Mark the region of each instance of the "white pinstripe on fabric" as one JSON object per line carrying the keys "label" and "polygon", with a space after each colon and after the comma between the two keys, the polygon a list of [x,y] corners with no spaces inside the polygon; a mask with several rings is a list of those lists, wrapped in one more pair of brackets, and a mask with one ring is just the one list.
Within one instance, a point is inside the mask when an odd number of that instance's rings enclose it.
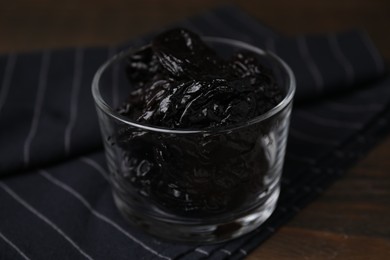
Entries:
{"label": "white pinstripe on fabric", "polygon": [[[112,73],[112,107],[118,107],[119,103],[118,88],[118,78],[119,68],[117,64],[114,64],[111,71]],[[116,48],[113,46],[112,46],[108,48],[108,59],[112,58],[116,53]]]}
{"label": "white pinstripe on fabric", "polygon": [[267,226],[266,228],[269,232],[273,233],[277,230],[275,228],[271,226]]}
{"label": "white pinstripe on fabric", "polygon": [[276,49],[275,40],[273,37],[268,37],[265,42],[265,45],[268,50],[276,53]]}
{"label": "white pinstripe on fabric", "polygon": [[9,54],[7,57],[7,62],[5,67],[3,79],[0,92],[0,115],[2,110],[2,109],[7,99],[8,94],[11,84],[12,76],[13,78],[14,69],[17,58],[16,54]]}
{"label": "white pinstripe on fabric", "polygon": [[355,73],[352,65],[343,53],[338,42],[338,41],[337,37],[333,34],[328,34],[328,37],[327,37],[329,45],[334,56],[340,65],[344,68],[347,81],[347,84],[352,85],[354,81],[355,77]]}
{"label": "white pinstripe on fabric", "polygon": [[233,254],[228,250],[226,249],[220,249],[220,251],[230,256],[231,255]]}
{"label": "white pinstripe on fabric", "polygon": [[93,258],[89,255],[76,244],[76,242],[71,239],[68,235],[49,219],[33,207],[13,191],[9,186],[4,183],[0,181],[0,187],[19,203],[52,228],[60,235],[66,240],[82,255],[86,258],[92,260]]}
{"label": "white pinstripe on fabric", "polygon": [[248,255],[247,251],[245,251],[245,250],[241,248],[239,251],[241,253],[246,256],[247,255]]}
{"label": "white pinstripe on fabric", "polygon": [[40,170],[39,174],[52,183],[61,188],[69,193],[78,200],[96,217],[110,225],[126,236],[133,241],[154,255],[159,257],[163,259],[171,260],[171,258],[163,255],[151,248],[144,243],[133,236],[126,231],[116,223],[104,215],[96,211],[88,201],[80,194],[71,187],[54,177],[44,170]]}
{"label": "white pinstripe on fabric", "polygon": [[70,148],[71,142],[71,137],[74,126],[76,122],[78,109],[78,105],[79,95],[82,77],[83,63],[83,49],[77,48],[75,51],[75,59],[73,73],[73,78],[71,95],[70,104],[70,117],[67,125],[65,130],[64,139],[64,144],[65,154],[69,155],[71,147]]}
{"label": "white pinstripe on fabric", "polygon": [[209,256],[209,253],[206,251],[200,248],[196,248],[195,251],[204,255]]}
{"label": "white pinstripe on fabric", "polygon": [[36,100],[35,100],[33,116],[32,122],[27,136],[24,143],[23,150],[23,159],[26,166],[29,164],[30,158],[30,147],[33,140],[36,134],[37,129],[39,122],[41,112],[44,99],[49,68],[50,58],[50,51],[46,51],[42,53],[42,59],[40,71]]}
{"label": "white pinstripe on fabric", "polygon": [[379,54],[372,41],[368,36],[369,35],[365,32],[361,32],[361,37],[364,43],[373,59],[375,64],[376,65],[378,74],[381,74],[384,70],[384,64],[381,58],[381,55]]}
{"label": "white pinstripe on fabric", "polygon": [[306,42],[306,38],[303,36],[299,37],[297,37],[297,41],[299,52],[301,56],[306,63],[309,70],[314,79],[316,86],[318,92],[321,92],[323,88],[324,84],[323,78],[318,68],[313,60],[311,56]]}
{"label": "white pinstripe on fabric", "polygon": [[95,161],[91,159],[86,157],[83,157],[79,160],[87,164],[95,169],[96,169],[97,172],[99,172],[99,174],[103,176],[103,178],[109,182],[110,182],[108,175],[108,173],[106,173],[105,169]]}
{"label": "white pinstripe on fabric", "polygon": [[2,239],[16,251],[23,259],[30,260],[30,258],[26,256],[24,252],[20,249],[11,241],[6,237],[5,236],[5,235],[0,232],[0,238]]}

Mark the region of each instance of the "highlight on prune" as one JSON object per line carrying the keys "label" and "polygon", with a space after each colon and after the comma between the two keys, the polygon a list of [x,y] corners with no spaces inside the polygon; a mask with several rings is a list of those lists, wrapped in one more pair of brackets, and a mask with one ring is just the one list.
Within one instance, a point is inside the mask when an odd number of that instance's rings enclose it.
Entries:
{"label": "highlight on prune", "polygon": [[[227,59],[221,57],[196,34],[186,29],[176,28],[156,36],[151,43],[126,57],[126,69],[127,77],[134,90],[130,92],[128,97],[118,110],[121,115],[142,124],[173,129],[211,129],[241,124],[262,114],[274,107],[282,100],[282,93],[271,72],[260,64],[255,54],[248,52],[237,52]],[[271,167],[261,143],[262,133],[256,128],[246,128],[233,134],[215,134],[182,136],[168,135],[157,135],[146,131],[131,129],[119,129],[115,140],[123,152],[122,177],[138,194],[159,207],[173,214],[197,216],[210,216],[238,208],[248,201],[256,200],[257,192],[262,189],[264,176]]]}
{"label": "highlight on prune", "polygon": [[177,28],[161,34],[154,38],[150,46],[143,48],[127,57],[127,77],[138,88],[131,92],[127,101],[120,110],[122,114],[134,120],[151,125],[177,129],[182,128],[212,128],[237,124],[247,121],[269,110],[281,101],[282,95],[270,72],[260,64],[251,52],[238,52],[229,60],[225,60],[217,55],[215,51],[206,45],[199,36],[188,30],[181,28]]}

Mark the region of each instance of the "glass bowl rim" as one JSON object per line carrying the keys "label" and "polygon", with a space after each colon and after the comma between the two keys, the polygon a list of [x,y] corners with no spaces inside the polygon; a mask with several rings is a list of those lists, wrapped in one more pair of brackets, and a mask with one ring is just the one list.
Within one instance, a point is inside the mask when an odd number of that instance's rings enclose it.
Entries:
{"label": "glass bowl rim", "polygon": [[144,45],[136,49],[131,48],[120,52],[107,60],[99,67],[94,76],[92,82],[92,95],[96,104],[103,112],[127,125],[148,131],[172,134],[194,134],[199,133],[206,134],[228,132],[253,125],[269,118],[281,111],[291,103],[295,93],[296,83],[294,74],[290,67],[278,56],[272,52],[267,50],[267,51],[242,41],[228,38],[205,36],[207,37],[200,37],[207,43],[218,43],[231,45],[249,50],[263,57],[267,55],[277,63],[285,70],[288,77],[287,81],[288,89],[285,96],[276,106],[264,113],[242,123],[228,126],[209,128],[182,128],[184,129],[162,127],[140,123],[127,117],[121,115],[105,102],[100,92],[99,85],[101,77],[107,68],[108,68],[116,62],[123,59],[132,52],[148,45]]}

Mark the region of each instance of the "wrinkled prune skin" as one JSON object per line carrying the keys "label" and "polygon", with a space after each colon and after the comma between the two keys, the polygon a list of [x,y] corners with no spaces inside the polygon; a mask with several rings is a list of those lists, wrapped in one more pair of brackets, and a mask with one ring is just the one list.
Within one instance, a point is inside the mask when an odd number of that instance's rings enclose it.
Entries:
{"label": "wrinkled prune skin", "polygon": [[137,90],[131,93],[126,104],[120,109],[120,113],[132,119],[149,125],[160,126],[174,129],[187,128],[211,128],[234,125],[247,121],[269,110],[281,101],[282,95],[270,72],[259,63],[254,55],[248,52],[238,52],[229,60],[223,60],[195,34],[185,29],[174,29],[158,36],[153,40],[151,45],[136,52],[127,58],[127,74],[131,83],[137,86]]}
{"label": "wrinkled prune skin", "polygon": [[[158,35],[150,45],[139,50],[128,56],[126,71],[129,82],[135,87],[125,102],[118,110],[119,113],[137,122],[149,125],[173,129],[211,129],[238,125],[248,121],[266,112],[278,104],[282,98],[282,94],[271,72],[264,68],[251,52],[238,52],[227,60],[218,56],[216,52],[205,44],[198,35],[185,29],[177,28]],[[271,164],[262,145],[262,129],[255,126],[231,133],[183,135],[154,133],[133,129],[119,130],[115,141],[123,151],[123,180],[129,183],[144,197],[159,207],[172,214],[198,217],[211,216],[243,207],[248,202],[254,201],[264,186],[263,179]]]}

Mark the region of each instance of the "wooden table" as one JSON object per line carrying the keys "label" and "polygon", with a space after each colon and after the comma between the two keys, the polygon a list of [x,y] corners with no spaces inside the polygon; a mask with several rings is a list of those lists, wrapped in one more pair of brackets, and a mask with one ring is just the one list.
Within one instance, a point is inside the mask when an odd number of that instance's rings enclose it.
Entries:
{"label": "wooden table", "polygon": [[[323,196],[307,207],[292,220],[250,255],[250,259],[390,259],[390,137],[384,140],[342,178],[326,191]],[[91,46],[119,43],[170,23],[226,2],[215,0],[211,1],[199,0],[182,1],[178,0],[162,1],[155,0],[139,1],[120,0],[100,1],[85,1],[69,0],[60,2],[46,0],[26,1],[1,1],[0,6],[0,52],[17,51],[26,51],[45,48],[71,47],[76,45]],[[273,1],[232,1],[246,11],[282,33],[293,35],[310,32],[321,32],[334,31],[352,28],[363,28],[368,32],[384,57],[390,60],[390,0],[367,0],[309,1],[271,0]]]}

